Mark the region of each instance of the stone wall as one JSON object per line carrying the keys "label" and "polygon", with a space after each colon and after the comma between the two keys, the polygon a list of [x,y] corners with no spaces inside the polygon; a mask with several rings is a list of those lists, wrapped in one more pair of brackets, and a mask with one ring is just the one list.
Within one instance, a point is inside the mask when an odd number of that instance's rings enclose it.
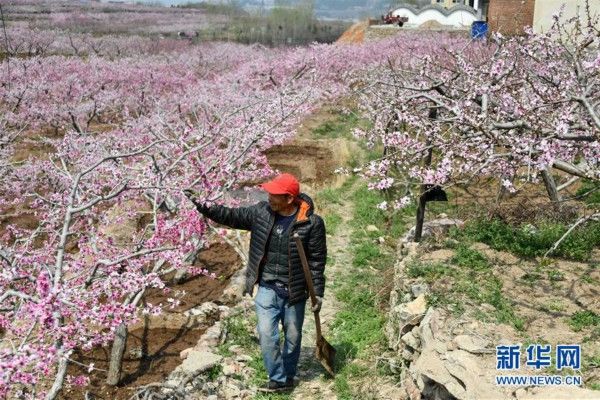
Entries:
{"label": "stone wall", "polygon": [[[427,284],[410,277],[407,271],[413,262],[419,262],[425,259],[447,262],[455,255],[451,250],[443,249],[426,251],[413,241],[414,226],[400,242],[397,261],[394,267],[393,287],[390,294],[389,314],[385,329],[389,349],[394,356],[387,363],[399,372],[401,393],[393,397],[403,400],[467,400],[490,399],[517,400],[569,400],[598,399],[598,391],[569,386],[523,387],[499,386],[494,383],[497,376],[495,346],[503,344],[520,343],[523,337],[508,325],[480,321],[467,317],[464,312],[458,315],[450,312],[444,308],[433,308],[426,303],[431,290]],[[424,227],[423,237],[445,235],[450,227],[461,225],[461,221],[443,218],[427,222]],[[521,375],[536,374],[535,370],[523,369]]]}

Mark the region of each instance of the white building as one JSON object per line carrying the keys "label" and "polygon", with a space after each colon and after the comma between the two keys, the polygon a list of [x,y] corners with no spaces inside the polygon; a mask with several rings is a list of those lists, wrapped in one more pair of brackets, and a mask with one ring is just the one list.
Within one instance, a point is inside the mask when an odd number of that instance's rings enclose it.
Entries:
{"label": "white building", "polygon": [[[402,26],[409,28],[417,28],[424,24],[433,22],[442,25],[465,29],[470,28],[473,22],[481,19],[482,10],[469,5],[464,4],[465,1],[469,4],[469,0],[461,0],[460,3],[452,3],[453,0],[440,0],[439,5],[437,2],[418,9],[410,5],[402,5],[393,10],[392,15],[407,18],[407,22]],[[474,6],[480,7],[480,3],[476,0],[471,0]],[[446,3],[451,4],[451,8],[446,8]]]}

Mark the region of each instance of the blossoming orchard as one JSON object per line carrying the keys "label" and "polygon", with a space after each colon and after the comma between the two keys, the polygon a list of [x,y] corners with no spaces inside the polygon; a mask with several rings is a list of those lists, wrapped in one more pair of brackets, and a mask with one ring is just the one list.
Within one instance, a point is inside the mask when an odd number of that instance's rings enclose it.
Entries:
{"label": "blossoming orchard", "polygon": [[[321,106],[349,97],[357,101],[359,116],[369,121],[369,128],[354,132],[362,141],[385,147],[381,157],[357,169],[374,190],[384,190],[393,195],[381,208],[399,208],[416,203],[433,186],[467,185],[478,176],[494,177],[498,190],[517,191],[523,183],[541,183],[554,203],[561,203],[560,186],[553,181],[551,167],[572,178],[600,179],[600,25],[597,20],[576,21],[569,30],[557,22],[548,33],[506,37],[494,35],[486,41],[442,34],[403,33],[386,39],[353,45],[317,44],[289,49],[229,43],[194,43],[171,39],[153,39],[146,35],[116,36],[69,32],[65,20],[43,28],[5,25],[0,73],[0,214],[20,213],[28,216],[27,223],[14,222],[0,227],[0,398],[56,399],[65,385],[87,385],[88,377],[66,374],[74,352],[109,345],[112,357],[107,379],[117,384],[127,327],[145,314],[156,314],[178,301],[174,298],[167,304],[143,304],[147,289],[158,288],[168,292],[164,276],[180,270],[211,276],[208,270],[190,268],[191,260],[207,245],[208,225],[181,191],[192,187],[206,204],[222,203],[225,194],[247,182],[260,181],[273,173],[264,151],[293,137],[303,118]],[[106,234],[107,227],[142,213],[149,216],[144,225],[124,243]],[[39,150],[34,157],[18,157],[20,147],[34,142]],[[114,219],[109,211],[116,207],[126,211]]]}

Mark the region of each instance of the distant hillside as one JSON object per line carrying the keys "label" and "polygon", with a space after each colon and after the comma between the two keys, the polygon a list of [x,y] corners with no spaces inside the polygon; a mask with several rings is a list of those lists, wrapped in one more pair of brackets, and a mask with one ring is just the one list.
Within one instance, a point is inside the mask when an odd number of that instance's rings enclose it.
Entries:
{"label": "distant hillside", "polygon": [[[420,6],[430,4],[431,0],[406,0],[402,1],[390,0],[314,0],[315,16],[322,19],[336,19],[353,20],[362,19],[368,17],[377,17],[400,4],[410,4],[416,6]],[[304,0],[291,0],[287,1],[265,0],[207,0],[206,2],[215,4],[222,3],[229,4],[233,3],[249,11],[267,11],[272,8],[275,4],[287,3],[292,5]],[[196,3],[202,1],[178,0],[161,0],[160,3],[167,5],[179,5],[189,3]],[[157,3],[157,0],[146,0],[141,2]]]}

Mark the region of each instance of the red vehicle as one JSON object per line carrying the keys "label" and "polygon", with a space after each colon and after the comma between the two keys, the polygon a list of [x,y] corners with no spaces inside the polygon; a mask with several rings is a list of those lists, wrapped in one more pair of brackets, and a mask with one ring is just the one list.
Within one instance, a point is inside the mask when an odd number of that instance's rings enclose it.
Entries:
{"label": "red vehicle", "polygon": [[392,10],[385,15],[382,15],[382,20],[384,24],[398,24],[398,26],[402,27],[404,23],[408,21],[408,17],[404,17],[396,16],[392,15]]}

